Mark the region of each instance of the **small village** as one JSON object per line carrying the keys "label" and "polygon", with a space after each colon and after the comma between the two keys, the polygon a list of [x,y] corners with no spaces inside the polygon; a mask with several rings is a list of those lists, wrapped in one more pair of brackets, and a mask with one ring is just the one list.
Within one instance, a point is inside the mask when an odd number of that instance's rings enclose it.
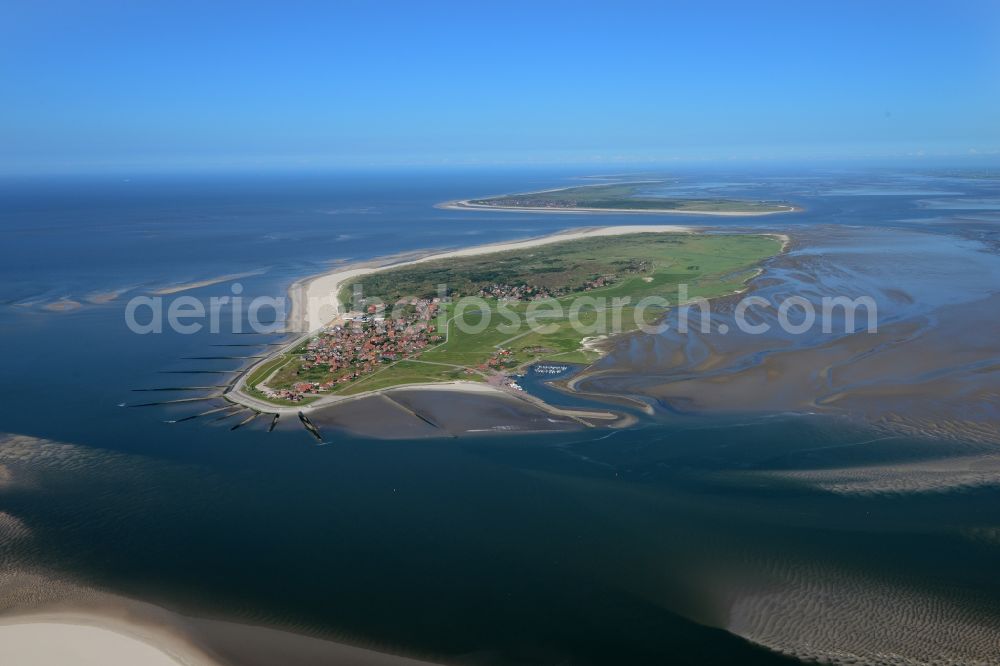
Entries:
{"label": "small village", "polygon": [[559,298],[578,291],[589,291],[609,285],[617,281],[617,276],[612,274],[600,276],[584,281],[579,289],[570,289],[565,287],[549,288],[528,284],[512,285],[504,283],[493,283],[479,289],[478,297],[494,299],[500,301],[532,301],[553,298]]}
{"label": "small village", "polygon": [[539,286],[523,284],[519,285],[514,285],[495,283],[482,287],[477,294],[483,298],[497,299],[499,301],[526,301],[546,299],[558,295],[558,290],[553,291]]}
{"label": "small village", "polygon": [[525,195],[500,197],[486,199],[470,200],[469,203],[478,206],[485,206],[505,208],[534,208],[567,209],[586,207],[593,204],[592,202],[569,199],[559,199],[548,196],[536,197]]}
{"label": "small village", "polygon": [[412,299],[402,304],[404,313],[396,318],[385,317],[378,305],[367,305],[364,312],[350,312],[335,320],[305,344],[300,353],[301,361],[294,374],[302,380],[292,382],[290,386],[274,388],[259,386],[266,398],[298,402],[309,396],[327,393],[340,384],[345,384],[376,371],[383,364],[414,357],[430,345],[442,342],[444,338],[437,333],[433,320],[440,308],[440,298],[429,299]]}
{"label": "small village", "polygon": [[[442,305],[441,298],[430,298],[411,298],[396,304],[395,318],[385,316],[383,306],[362,302],[356,305],[363,309],[346,313],[325,327],[295,352],[297,358],[292,361],[298,367],[281,369],[272,379],[276,386],[269,386],[262,381],[256,388],[268,399],[296,403],[334,391],[340,386],[355,381],[380,369],[385,364],[416,357],[427,348],[445,341],[433,322]],[[572,292],[584,292],[610,285],[619,279],[614,273],[588,279],[574,291],[563,287],[553,289],[531,284],[492,283],[481,287],[478,292],[479,297],[505,302],[526,302],[560,297]],[[498,348],[483,362],[466,369],[466,373],[493,376],[503,375],[519,363],[510,349]],[[628,266],[625,271],[645,270],[645,266]],[[511,379],[508,387],[521,390]]]}

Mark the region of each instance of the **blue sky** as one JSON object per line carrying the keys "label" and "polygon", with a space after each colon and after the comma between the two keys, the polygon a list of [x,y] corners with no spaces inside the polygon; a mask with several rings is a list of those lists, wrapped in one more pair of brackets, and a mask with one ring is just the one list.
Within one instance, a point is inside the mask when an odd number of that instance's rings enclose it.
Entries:
{"label": "blue sky", "polygon": [[251,2],[59,2],[7,0],[0,27],[0,168],[6,172],[124,167],[596,162],[753,159],[823,159],[835,157],[984,154],[1000,150],[1000,2],[646,2]]}

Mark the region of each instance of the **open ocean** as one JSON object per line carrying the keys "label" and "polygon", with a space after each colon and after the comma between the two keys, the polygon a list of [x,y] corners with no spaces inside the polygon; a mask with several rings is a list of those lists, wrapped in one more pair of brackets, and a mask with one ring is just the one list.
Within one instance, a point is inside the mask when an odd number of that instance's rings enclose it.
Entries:
{"label": "open ocean", "polygon": [[[966,617],[966,626],[995,627],[1000,621],[1000,489],[988,484],[930,493],[837,493],[778,475],[754,476],[747,471],[892,462],[900,456],[962,449],[964,443],[897,436],[883,448],[868,443],[883,436],[862,424],[825,416],[775,414],[710,418],[664,414],[628,430],[538,435],[513,434],[410,441],[361,440],[331,431],[324,447],[291,421],[268,433],[265,418],[232,432],[233,420],[165,423],[205,409],[203,403],[131,408],[118,406],[191,396],[133,389],[225,383],[227,374],[182,375],[176,370],[237,370],[240,360],[190,358],[267,353],[264,344],[281,338],[227,333],[135,335],[124,324],[127,299],[172,285],[241,275],[182,294],[225,297],[237,280],[245,296],[281,296],[294,280],[326,270],[334,263],[427,248],[449,248],[540,235],[571,227],[669,223],[792,230],[823,225],[918,231],[994,261],[1000,236],[998,181],[947,172],[784,171],[678,172],[670,194],[784,199],[807,207],[801,214],[751,218],[685,216],[569,215],[442,210],[433,205],[447,200],[584,183],[573,171],[475,170],[434,172],[30,178],[0,179],[0,347],[4,350],[0,432],[26,436],[15,454],[0,455],[0,511],[21,521],[31,537],[0,544],[0,566],[43,572],[192,615],[261,624],[394,652],[465,664],[785,663],[785,659],[741,636],[781,645],[787,634],[821,632],[864,609],[891,634],[901,606],[941,624]],[[747,618],[767,614],[779,629],[767,633]],[[50,312],[48,305],[77,302],[77,309]]]}

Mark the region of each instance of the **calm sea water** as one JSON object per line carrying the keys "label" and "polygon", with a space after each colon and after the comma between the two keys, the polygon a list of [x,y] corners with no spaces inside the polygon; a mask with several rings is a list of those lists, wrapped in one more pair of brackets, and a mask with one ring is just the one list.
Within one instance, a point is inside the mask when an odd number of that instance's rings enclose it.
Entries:
{"label": "calm sea water", "polygon": [[[136,393],[132,389],[224,383],[226,375],[165,374],[179,369],[238,369],[239,360],[194,360],[186,357],[263,353],[265,347],[218,347],[268,342],[269,338],[229,334],[135,336],[124,326],[123,307],[129,297],[172,284],[240,273],[245,296],[283,294],[290,282],[341,261],[430,247],[454,247],[542,234],[581,225],[664,223],[661,218],[605,215],[581,217],[447,211],[432,207],[443,200],[580,183],[567,172],[455,172],[348,175],[137,176],[0,180],[0,343],[5,351],[0,430],[74,445],[55,454],[43,444],[26,464],[32,483],[0,485],[0,510],[21,519],[33,536],[12,546],[11,566],[38,568],[191,614],[262,623],[389,650],[466,663],[768,663],[782,660],[724,631],[733,598],[758,591],[784,571],[832,572],[924,593],[946,588],[948,600],[1000,617],[1000,581],[993,575],[997,544],[960,538],[961,528],[1000,523],[1000,494],[993,488],[910,496],[848,496],[826,493],[787,481],[751,481],[742,473],[763,466],[840,465],[926,450],[929,442],[899,438],[883,449],[853,445],[873,438],[865,428],[831,419],[777,415],[752,419],[653,419],[629,431],[389,442],[338,437],[323,448],[294,423],[267,434],[263,422],[232,432],[232,421],[164,423],[208,406],[122,408],[117,405],[201,394]],[[995,193],[996,184],[944,174],[820,172],[682,174],[670,194],[788,199],[808,206],[805,214],[765,220],[769,228],[807,224],[898,226],[995,242],[996,211],[978,209],[959,226],[939,202],[960,196],[977,202]],[[231,280],[187,292],[202,297],[230,294]],[[43,307],[64,298],[83,303],[76,311],[50,312]],[[89,303],[94,294],[128,290],[110,303]],[[668,222],[704,224],[705,218],[669,217]],[[747,219],[711,223],[748,226]]]}

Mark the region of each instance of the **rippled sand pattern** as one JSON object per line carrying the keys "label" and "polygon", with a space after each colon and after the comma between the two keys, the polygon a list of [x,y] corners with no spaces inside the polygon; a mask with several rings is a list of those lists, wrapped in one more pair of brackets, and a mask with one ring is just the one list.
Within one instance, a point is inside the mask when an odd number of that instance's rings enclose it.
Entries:
{"label": "rippled sand pattern", "polygon": [[7,513],[0,511],[0,549],[3,545],[15,540],[20,539],[27,536],[31,533],[21,520]]}
{"label": "rippled sand pattern", "polygon": [[[154,466],[135,464],[141,457],[111,452],[18,434],[0,434],[0,489],[29,488],[44,492],[44,485],[38,479],[53,474],[86,475],[90,478],[121,478],[126,473],[131,480],[147,477],[153,482],[156,472]],[[97,591],[76,585],[49,571],[39,569],[35,565],[37,545],[33,544],[31,531],[21,519],[0,510],[0,614],[54,604],[69,600],[87,602],[102,599],[105,595]]]}
{"label": "rippled sand pattern", "polygon": [[75,603],[96,603],[106,596],[98,592],[44,575],[25,571],[13,570],[4,565],[4,571],[0,575],[0,616],[19,614],[25,611],[33,611],[58,605],[71,600]]}
{"label": "rippled sand pattern", "polygon": [[775,471],[764,472],[760,475],[796,480],[827,491],[840,494],[884,494],[926,492],[940,492],[988,486],[1000,486],[1000,455],[987,455],[936,459],[911,463],[897,463],[882,465],[809,470]]}
{"label": "rippled sand pattern", "polygon": [[1000,618],[977,613],[973,604],[962,604],[865,577],[843,575],[803,566],[788,572],[787,586],[747,596],[736,601],[731,608],[728,629],[757,643],[804,660],[835,664],[925,664],[964,666],[1000,664]]}
{"label": "rippled sand pattern", "polygon": [[7,486],[29,487],[35,485],[35,479],[38,472],[72,474],[86,472],[91,478],[121,478],[120,474],[127,473],[131,483],[140,482],[147,477],[151,482],[157,479],[157,468],[152,465],[136,464],[140,462],[152,460],[133,454],[126,454],[96,449],[23,435],[0,433],[0,488]]}
{"label": "rippled sand pattern", "polygon": [[[25,558],[21,548],[26,545],[30,550],[31,531],[20,518],[0,510],[0,615],[62,601],[71,598],[93,598],[93,593],[84,589],[26,569]],[[87,458],[83,448],[22,435],[0,435],[0,490],[33,485],[33,466],[41,461],[69,469],[74,467],[73,461]]]}

